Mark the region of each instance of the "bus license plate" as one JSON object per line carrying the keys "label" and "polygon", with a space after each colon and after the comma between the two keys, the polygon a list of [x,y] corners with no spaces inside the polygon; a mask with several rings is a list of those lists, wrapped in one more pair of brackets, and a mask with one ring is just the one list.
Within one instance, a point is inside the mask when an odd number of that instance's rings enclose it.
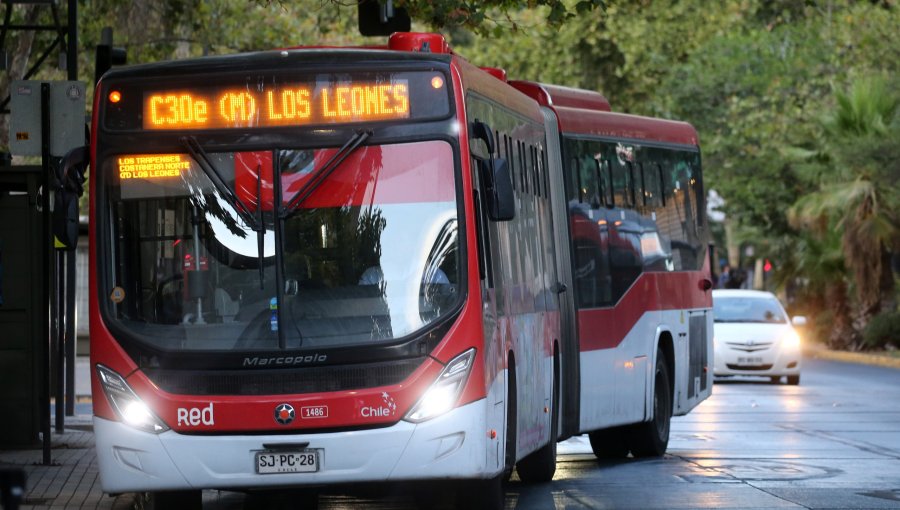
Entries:
{"label": "bus license plate", "polygon": [[315,472],[319,471],[319,452],[316,450],[305,450],[307,451],[287,452],[264,452],[256,453],[256,470],[258,474],[286,473]]}

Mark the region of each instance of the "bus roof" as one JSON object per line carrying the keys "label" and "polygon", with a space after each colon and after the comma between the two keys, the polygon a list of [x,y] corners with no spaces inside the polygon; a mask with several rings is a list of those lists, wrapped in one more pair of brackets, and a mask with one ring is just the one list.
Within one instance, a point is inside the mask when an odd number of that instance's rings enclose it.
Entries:
{"label": "bus roof", "polygon": [[652,141],[697,146],[699,142],[696,130],[689,123],[612,112],[610,104],[606,97],[597,92],[528,81],[509,81],[510,85],[527,95],[543,106],[552,109],[557,115],[560,131],[565,134],[598,136]]}
{"label": "bus roof", "polygon": [[509,81],[510,85],[524,93],[542,105],[553,108],[558,107],[566,107],[602,111],[611,111],[610,103],[606,97],[597,92],[555,85],[519,80]]}
{"label": "bus roof", "polygon": [[698,134],[694,127],[685,122],[660,119],[620,113],[596,111],[575,108],[557,107],[553,109],[558,117],[560,130],[563,134],[576,135],[592,135],[604,137],[634,139],[695,146],[699,145]]}
{"label": "bus roof", "polygon": [[306,64],[342,64],[346,62],[366,62],[374,68],[386,62],[395,62],[436,61],[449,64],[452,58],[450,54],[419,52],[397,51],[381,49],[354,48],[303,48],[284,50],[273,50],[216,56],[209,56],[140,64],[113,68],[106,73],[103,77],[128,78],[149,73],[160,75],[201,74],[220,71],[231,72],[241,69],[290,69],[294,66]]}

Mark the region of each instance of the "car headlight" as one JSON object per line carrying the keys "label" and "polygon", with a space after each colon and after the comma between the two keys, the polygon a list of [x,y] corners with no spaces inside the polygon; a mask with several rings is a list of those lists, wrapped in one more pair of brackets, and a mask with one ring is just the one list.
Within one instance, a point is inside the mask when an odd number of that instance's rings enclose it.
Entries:
{"label": "car headlight", "polygon": [[476,350],[472,348],[464,352],[453,359],[446,365],[436,380],[407,414],[403,420],[415,423],[423,422],[445,413],[454,407],[463,389],[474,364]]}
{"label": "car headlight", "polygon": [[782,338],[782,343],[785,348],[796,349],[800,347],[801,341],[800,335],[794,330],[790,329]]}
{"label": "car headlight", "polygon": [[140,399],[119,374],[103,365],[97,364],[96,368],[99,380],[105,395],[122,422],[137,429],[156,434],[169,430],[168,426],[151,411],[149,407],[144,403]]}

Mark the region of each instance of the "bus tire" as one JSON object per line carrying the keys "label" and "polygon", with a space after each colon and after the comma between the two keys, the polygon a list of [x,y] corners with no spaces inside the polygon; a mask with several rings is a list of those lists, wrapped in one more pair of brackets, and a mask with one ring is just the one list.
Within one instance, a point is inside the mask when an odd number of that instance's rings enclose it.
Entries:
{"label": "bus tire", "polygon": [[245,499],[243,507],[246,510],[291,510],[295,509],[304,510],[316,510],[318,507],[318,492],[312,489],[288,489],[279,489],[249,492]]}
{"label": "bus tire", "polygon": [[621,427],[615,427],[613,428],[603,429],[591,432],[588,434],[592,450],[595,456],[599,459],[604,460],[621,459],[627,457],[629,450],[624,431]]}
{"label": "bus tire", "polygon": [[135,503],[136,510],[159,510],[186,509],[202,509],[202,491],[198,490],[185,490],[183,491],[160,491],[139,493]]}
{"label": "bus tire", "polygon": [[509,481],[515,468],[517,448],[517,396],[515,362],[514,357],[510,354],[508,361],[507,377],[508,379],[507,389],[506,414],[505,444],[504,453],[504,469],[501,476],[502,481],[505,483]]}
{"label": "bus tire", "polygon": [[477,480],[469,482],[462,489],[457,498],[457,503],[456,507],[460,510],[503,510],[505,506],[505,483],[503,479],[503,475],[499,475],[492,478],[484,480]]}
{"label": "bus tire", "polygon": [[664,455],[668,444],[673,404],[667,364],[665,354],[661,349],[657,352],[654,382],[653,405],[653,416],[651,420],[630,426],[629,431],[629,446],[634,457],[651,457]]}
{"label": "bus tire", "polygon": [[549,442],[519,461],[516,465],[516,470],[521,481],[528,483],[537,483],[548,482],[552,480],[556,470],[558,425],[558,384],[554,377],[552,394],[550,418],[551,422]]}

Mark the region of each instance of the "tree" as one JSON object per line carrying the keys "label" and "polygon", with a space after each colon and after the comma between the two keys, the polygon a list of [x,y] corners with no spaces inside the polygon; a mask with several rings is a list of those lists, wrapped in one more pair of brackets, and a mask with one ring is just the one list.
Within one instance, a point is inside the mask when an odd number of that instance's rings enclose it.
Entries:
{"label": "tree", "polygon": [[900,150],[895,142],[900,136],[900,121],[897,114],[900,109],[900,99],[888,86],[884,78],[877,76],[855,80],[848,93],[837,91],[836,106],[822,122],[822,134],[818,152],[812,154],[806,172],[817,186],[817,190],[800,198],[789,211],[792,223],[798,227],[833,228],[840,232],[842,250],[846,266],[852,275],[858,303],[859,330],[882,309],[893,310],[896,305],[891,257],[900,242],[900,188],[896,179],[900,172]]}

